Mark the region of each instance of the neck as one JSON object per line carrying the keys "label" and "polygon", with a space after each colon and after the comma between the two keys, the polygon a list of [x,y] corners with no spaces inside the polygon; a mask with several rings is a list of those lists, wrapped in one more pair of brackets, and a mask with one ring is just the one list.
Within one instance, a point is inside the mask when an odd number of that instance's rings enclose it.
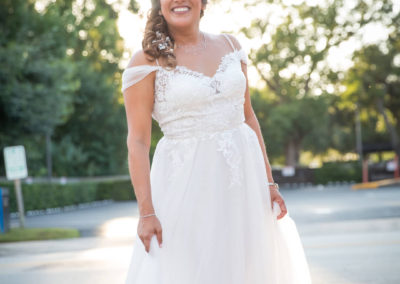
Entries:
{"label": "neck", "polygon": [[176,29],[170,29],[170,33],[173,38],[174,38],[175,44],[180,45],[195,45],[201,42],[202,38],[202,36],[200,31],[198,27],[197,27],[190,30],[184,30],[184,31]]}

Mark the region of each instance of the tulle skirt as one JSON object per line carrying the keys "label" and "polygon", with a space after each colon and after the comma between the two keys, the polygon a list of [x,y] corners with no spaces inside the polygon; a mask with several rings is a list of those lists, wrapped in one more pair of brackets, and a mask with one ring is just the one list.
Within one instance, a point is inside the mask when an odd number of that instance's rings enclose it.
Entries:
{"label": "tulle skirt", "polygon": [[221,131],[210,136],[175,139],[164,137],[158,142],[153,158],[150,177],[153,205],[163,230],[163,246],[159,248],[156,236],[151,239],[150,251],[147,253],[140,238],[136,235],[131,259],[126,278],[126,284],[304,284],[312,283],[308,265],[296,225],[288,212],[282,219],[276,220],[281,210],[276,202],[272,208],[263,156],[256,134],[245,122],[233,129]]}

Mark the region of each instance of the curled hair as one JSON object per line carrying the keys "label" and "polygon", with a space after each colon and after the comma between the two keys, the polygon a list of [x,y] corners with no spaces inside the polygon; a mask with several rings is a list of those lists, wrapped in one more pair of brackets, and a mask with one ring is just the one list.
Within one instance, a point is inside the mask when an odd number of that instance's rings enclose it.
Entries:
{"label": "curled hair", "polygon": [[[174,53],[174,45],[175,41],[169,32],[167,23],[163,16],[159,14],[161,10],[160,0],[152,0],[152,7],[149,11],[147,18],[147,22],[145,28],[144,37],[142,41],[142,46],[144,53],[150,56],[150,61],[152,62],[158,58],[162,57],[166,59],[166,66],[172,69],[176,67],[177,63],[176,57]],[[207,4],[207,0],[200,0],[204,5]],[[200,14],[200,19],[204,14],[203,8]]]}

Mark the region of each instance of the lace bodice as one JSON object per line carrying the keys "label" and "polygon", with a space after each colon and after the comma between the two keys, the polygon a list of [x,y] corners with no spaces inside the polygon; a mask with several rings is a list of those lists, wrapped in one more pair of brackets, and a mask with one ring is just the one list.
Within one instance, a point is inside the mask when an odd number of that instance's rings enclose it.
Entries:
{"label": "lace bodice", "polygon": [[233,50],[222,57],[216,72],[212,77],[206,75],[200,72],[178,65],[174,70],[167,70],[161,66],[145,65],[136,66],[125,69],[122,76],[122,91],[144,78],[151,72],[156,71],[155,84],[154,104],[152,116],[158,123],[165,137],[170,138],[202,137],[220,130],[228,129],[244,122],[244,95],[246,88],[246,79],[241,69],[241,62],[247,63],[247,56],[243,49],[236,49],[229,38],[225,35]]}

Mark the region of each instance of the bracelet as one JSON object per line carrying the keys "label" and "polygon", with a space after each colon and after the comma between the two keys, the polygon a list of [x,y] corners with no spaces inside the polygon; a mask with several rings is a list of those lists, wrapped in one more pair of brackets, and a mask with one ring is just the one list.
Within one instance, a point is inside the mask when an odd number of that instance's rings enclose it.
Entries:
{"label": "bracelet", "polygon": [[279,190],[279,185],[277,183],[273,182],[274,183],[269,182],[266,184],[275,186],[275,188],[273,189]]}
{"label": "bracelet", "polygon": [[143,215],[139,217],[143,218],[157,215],[153,213],[154,214]]}

